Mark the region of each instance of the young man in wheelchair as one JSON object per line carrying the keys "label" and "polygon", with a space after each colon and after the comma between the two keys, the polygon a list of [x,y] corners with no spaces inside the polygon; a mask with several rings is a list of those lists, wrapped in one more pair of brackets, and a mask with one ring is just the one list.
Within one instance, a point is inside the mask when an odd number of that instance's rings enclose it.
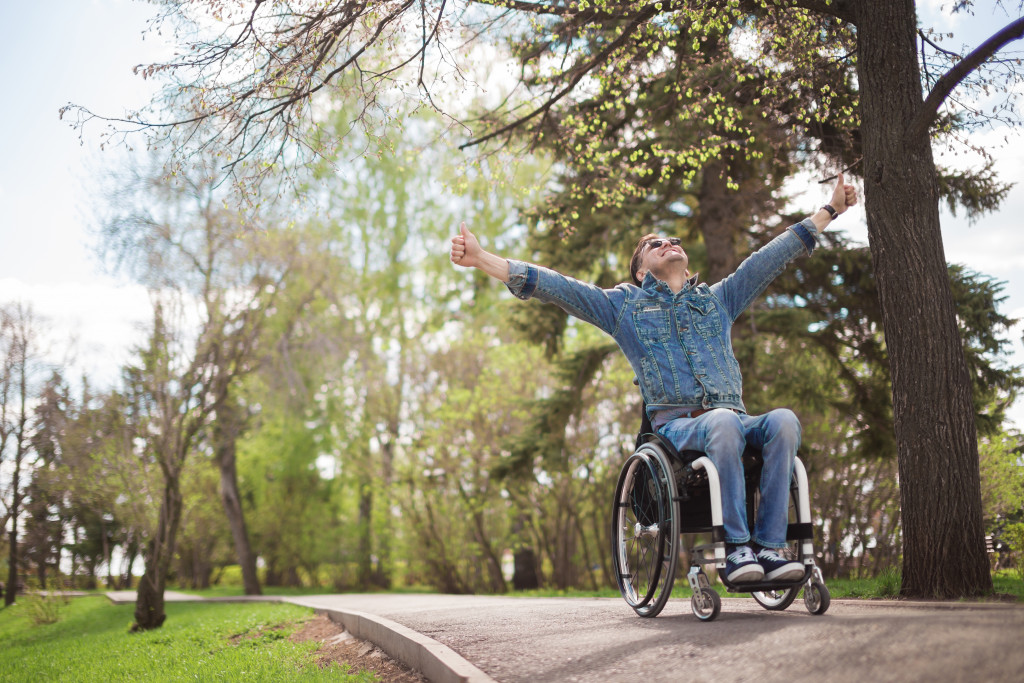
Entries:
{"label": "young man in wheelchair", "polygon": [[[721,484],[725,538],[727,546],[726,578],[735,583],[796,580],[805,572],[802,564],[785,559],[776,550],[786,547],[790,481],[802,431],[796,415],[787,409],[777,409],[760,416],[747,415],[742,400],[741,372],[732,349],[730,332],[733,322],[786,266],[801,253],[812,254],[818,233],[857,201],[855,190],[840,175],[829,202],[815,214],[794,225],[743,261],[733,273],[711,287],[689,272],[687,255],[678,239],[648,234],[639,240],[630,263],[631,283],[605,290],[542,267],[499,257],[483,250],[464,222],[452,242],[450,258],[455,265],[477,268],[505,283],[514,295],[524,300],[532,297],[558,305],[569,314],[596,326],[614,338],[635,371],[652,426],[680,451],[704,451],[717,468]],[[752,536],[747,524],[742,454],[746,443],[762,450],[763,464],[755,526]]]}

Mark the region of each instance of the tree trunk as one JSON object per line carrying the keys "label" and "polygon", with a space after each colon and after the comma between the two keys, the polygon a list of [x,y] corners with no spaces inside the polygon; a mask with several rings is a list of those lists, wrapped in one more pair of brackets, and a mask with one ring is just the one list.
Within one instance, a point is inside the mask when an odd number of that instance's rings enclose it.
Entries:
{"label": "tree trunk", "polygon": [[[131,628],[132,631],[147,630],[160,627],[166,619],[164,600],[164,594],[166,582],[166,572],[160,571],[156,558],[151,566],[147,558],[147,567],[139,583],[134,614],[135,620]],[[148,554],[155,557],[158,542],[153,541]]]}
{"label": "tree trunk", "polygon": [[903,530],[902,596],[950,598],[990,592],[992,585],[985,554],[975,422],[969,382],[940,233],[935,167],[928,134],[909,140],[905,128],[923,102],[916,46],[916,18],[913,0],[867,0],[857,4],[858,54],[864,158],[865,196],[869,237],[891,367]]}
{"label": "tree trunk", "polygon": [[12,502],[10,509],[9,553],[8,562],[8,588],[4,597],[5,605],[10,605],[15,602],[19,584],[18,577],[18,566],[20,562],[18,540],[18,520],[20,513],[21,497],[19,493],[20,479],[20,467],[23,456],[23,437],[25,420],[23,417],[17,438],[15,461],[11,480]]}
{"label": "tree trunk", "polygon": [[17,530],[19,497],[18,495],[20,459],[16,459],[11,485],[13,492],[13,502],[10,517],[8,570],[8,578],[7,589],[4,595],[4,602],[7,607],[15,602],[18,588],[18,563],[19,565]]}
{"label": "tree trunk", "polygon": [[373,490],[372,484],[364,482],[360,485],[358,512],[358,529],[359,533],[357,582],[360,588],[364,590],[369,588],[372,584],[373,575],[373,567],[372,562],[373,548],[372,541],[373,537],[372,528]]}
{"label": "tree trunk", "polygon": [[[72,550],[70,553],[70,572],[69,576],[71,584],[70,589],[74,590],[77,586],[78,560],[78,554]],[[71,525],[72,543],[76,548],[78,544],[78,526],[73,524]]]}
{"label": "tree trunk", "polygon": [[21,466],[26,450],[26,426],[28,421],[27,350],[28,342],[26,337],[21,340],[21,353],[17,371],[19,375],[19,410],[15,436],[15,448],[14,467],[11,478],[12,501],[9,510],[11,527],[9,537],[9,576],[8,589],[5,594],[5,605],[12,605],[15,601],[19,586],[18,577],[19,553],[17,531],[22,499],[20,492],[20,480]]}
{"label": "tree trunk", "polygon": [[132,585],[132,572],[136,558],[138,554],[138,545],[137,541],[133,539],[127,545],[125,549],[126,554],[124,568],[124,573],[121,579],[119,589],[124,590],[131,589]]}
{"label": "tree trunk", "polygon": [[[377,561],[373,579],[376,586],[383,589],[390,589],[392,581],[391,572],[391,539],[393,535],[391,514],[386,514],[378,523],[378,532],[376,536],[376,551]],[[381,471],[382,477],[381,488],[385,496],[389,498],[392,487],[395,443],[398,437],[399,421],[397,413],[389,419],[388,428],[381,446]]]}
{"label": "tree trunk", "polygon": [[705,244],[708,269],[702,275],[701,279],[709,284],[714,284],[733,272],[738,264],[736,254],[736,237],[743,225],[739,222],[742,218],[737,215],[737,195],[729,189],[725,178],[726,162],[720,159],[711,161],[704,167],[698,195],[698,204],[696,221]]}
{"label": "tree trunk", "polygon": [[17,528],[17,516],[12,513],[11,520],[11,529],[9,533],[8,581],[4,599],[5,605],[8,606],[15,602],[18,585],[18,578],[17,569],[18,563]]}
{"label": "tree trunk", "polygon": [[540,584],[537,569],[537,560],[536,555],[533,549],[529,547],[518,548],[514,553],[513,589],[518,590],[533,590],[539,588]]}
{"label": "tree trunk", "polygon": [[220,490],[222,503],[230,526],[238,562],[242,573],[245,595],[262,595],[257,572],[256,558],[251,549],[237,482],[236,457],[236,444],[241,427],[241,423],[238,405],[226,398],[217,408],[214,432],[214,449],[220,473]]}
{"label": "tree trunk", "polygon": [[101,517],[101,526],[103,542],[103,558],[107,568],[107,574],[106,587],[108,590],[113,588],[113,571],[111,561],[112,550],[105,520]]}
{"label": "tree trunk", "polygon": [[488,586],[490,591],[496,593],[505,593],[507,589],[501,567],[501,559],[490,541],[490,537],[486,529],[482,512],[477,511],[472,514],[474,526],[474,535],[478,546],[482,552],[486,561],[486,566],[488,574]]}
{"label": "tree trunk", "polygon": [[138,587],[136,604],[134,613],[135,622],[132,626],[133,631],[154,629],[160,627],[166,619],[164,597],[168,572],[175,548],[177,531],[180,523],[182,508],[182,501],[177,472],[165,473],[166,478],[156,537],[149,544],[145,560],[146,568]]}

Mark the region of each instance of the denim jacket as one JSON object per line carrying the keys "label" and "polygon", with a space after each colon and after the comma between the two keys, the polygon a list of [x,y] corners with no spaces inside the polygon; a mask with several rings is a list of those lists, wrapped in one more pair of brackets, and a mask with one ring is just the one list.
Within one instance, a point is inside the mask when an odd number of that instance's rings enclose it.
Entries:
{"label": "denim jacket", "polygon": [[509,290],[520,299],[534,298],[557,305],[570,314],[601,329],[613,337],[634,369],[652,423],[657,427],[671,419],[698,409],[727,408],[746,413],[742,398],[742,375],[731,344],[732,323],[800,252],[812,253],[818,233],[809,218],[790,227],[742,262],[735,272],[711,286],[691,278],[678,293],[673,293],[667,284],[648,272],[640,288],[628,282],[606,290],[539,266],[509,259]]}

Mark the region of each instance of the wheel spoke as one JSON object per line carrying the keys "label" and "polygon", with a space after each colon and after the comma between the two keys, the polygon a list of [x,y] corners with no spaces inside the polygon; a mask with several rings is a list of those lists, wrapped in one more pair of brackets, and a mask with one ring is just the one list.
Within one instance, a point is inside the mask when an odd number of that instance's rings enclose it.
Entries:
{"label": "wheel spoke", "polygon": [[[675,528],[669,509],[674,492],[666,488],[662,463],[650,453],[638,452],[627,459],[620,476],[615,495],[613,538],[613,550],[619,584],[623,597],[641,616],[653,616],[665,605],[662,596],[667,568],[674,572],[674,563],[670,563],[674,544],[669,542],[670,549],[666,549],[666,533]],[[650,603],[657,596],[656,605]]]}

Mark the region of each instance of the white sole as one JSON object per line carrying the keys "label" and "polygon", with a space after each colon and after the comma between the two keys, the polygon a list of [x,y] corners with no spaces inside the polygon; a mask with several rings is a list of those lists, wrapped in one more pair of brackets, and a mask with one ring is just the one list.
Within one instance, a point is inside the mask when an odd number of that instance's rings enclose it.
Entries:
{"label": "white sole", "polygon": [[804,567],[795,562],[795,565],[787,565],[773,571],[764,575],[764,580],[769,581],[791,581],[801,578],[804,574]]}
{"label": "white sole", "polygon": [[727,580],[734,583],[741,583],[761,581],[764,577],[763,568],[756,564],[752,564],[734,571],[733,574],[726,576]]}

